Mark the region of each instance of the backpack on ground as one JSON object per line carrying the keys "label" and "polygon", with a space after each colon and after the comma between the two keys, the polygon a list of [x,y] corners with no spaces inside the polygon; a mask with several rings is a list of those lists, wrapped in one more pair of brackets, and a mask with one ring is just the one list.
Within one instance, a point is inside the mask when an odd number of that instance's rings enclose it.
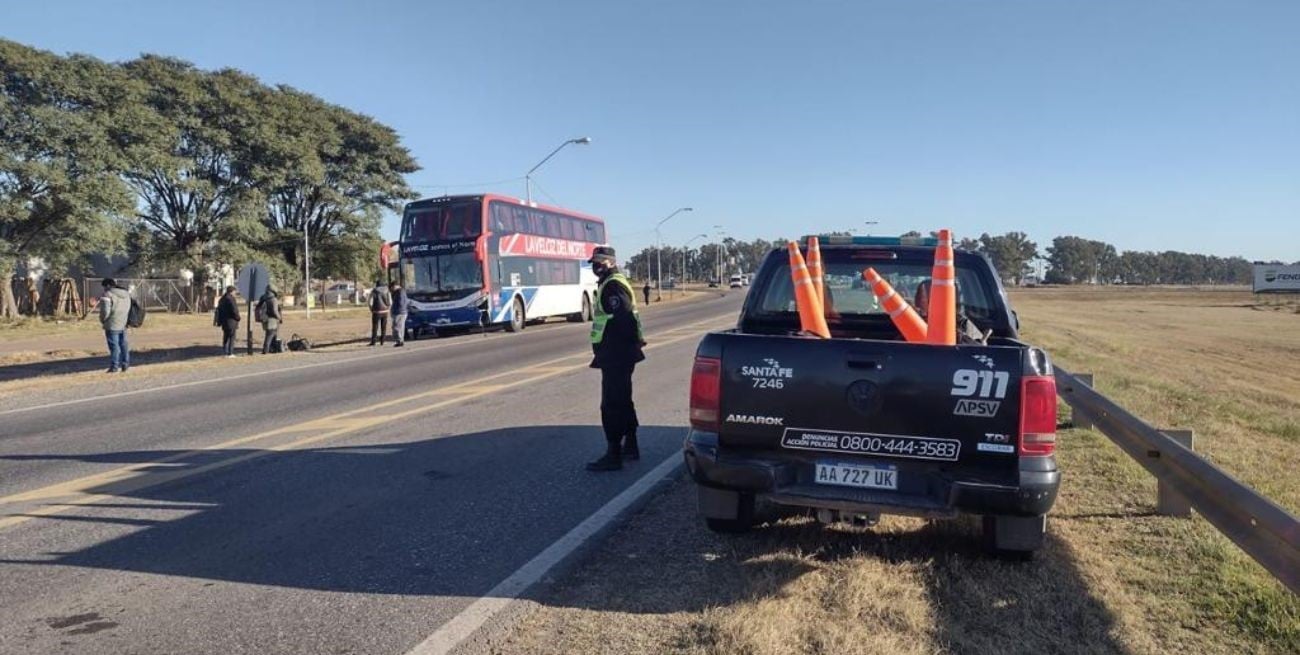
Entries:
{"label": "backpack on ground", "polygon": [[127,319],[127,326],[133,328],[138,328],[142,326],[146,316],[146,310],[135,298],[131,298]]}
{"label": "backpack on ground", "polygon": [[312,346],[311,341],[294,333],[288,343],[289,350],[296,352],[309,351]]}
{"label": "backpack on ground", "polygon": [[284,343],[278,336],[273,338],[270,344],[269,351],[270,353],[277,354],[284,352]]}

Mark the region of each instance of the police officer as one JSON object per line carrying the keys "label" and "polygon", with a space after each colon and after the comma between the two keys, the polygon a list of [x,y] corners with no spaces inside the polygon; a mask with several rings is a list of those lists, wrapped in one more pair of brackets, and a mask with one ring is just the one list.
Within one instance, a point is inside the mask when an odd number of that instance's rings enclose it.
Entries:
{"label": "police officer", "polygon": [[645,344],[640,318],[636,306],[633,287],[628,280],[616,267],[615,252],[612,247],[600,246],[595,248],[590,261],[594,272],[599,279],[591,336],[594,358],[590,366],[601,370],[601,417],[608,448],[604,456],[587,464],[587,470],[610,471],[622,469],[624,459],[639,460],[639,452],[636,432],[639,425],[633,401],[632,376],[636,363],[646,359],[642,349]]}

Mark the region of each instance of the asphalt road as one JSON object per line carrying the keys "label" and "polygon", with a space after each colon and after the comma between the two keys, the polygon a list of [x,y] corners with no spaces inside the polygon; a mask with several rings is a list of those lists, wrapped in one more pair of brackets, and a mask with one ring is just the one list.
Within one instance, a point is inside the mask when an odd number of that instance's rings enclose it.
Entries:
{"label": "asphalt road", "polygon": [[644,459],[619,473],[596,475],[581,468],[603,450],[597,407],[598,373],[587,368],[586,325],[560,324],[530,327],[521,334],[487,334],[417,342],[406,348],[295,357],[238,370],[210,369],[66,390],[0,408],[0,653],[406,653],[660,463],[677,455],[685,423],[690,357],[702,332],[734,324],[741,293],[653,308],[644,313],[650,349],[635,378]]}

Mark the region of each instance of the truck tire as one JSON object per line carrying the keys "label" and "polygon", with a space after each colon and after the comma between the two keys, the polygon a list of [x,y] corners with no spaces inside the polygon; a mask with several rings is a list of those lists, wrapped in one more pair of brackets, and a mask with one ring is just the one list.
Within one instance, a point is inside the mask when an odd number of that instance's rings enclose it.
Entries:
{"label": "truck tire", "polygon": [[755,498],[753,494],[710,489],[705,487],[700,487],[700,508],[704,516],[706,527],[712,532],[726,534],[741,534],[749,531],[754,523]]}
{"label": "truck tire", "polygon": [[982,516],[982,540],[986,551],[998,559],[1024,562],[1031,561],[1044,542],[1046,523],[1046,516],[1027,517],[994,515]]}
{"label": "truck tire", "polygon": [[513,302],[512,314],[510,320],[506,325],[506,330],[513,333],[522,331],[525,327],[526,321],[524,306],[522,300],[516,296]]}

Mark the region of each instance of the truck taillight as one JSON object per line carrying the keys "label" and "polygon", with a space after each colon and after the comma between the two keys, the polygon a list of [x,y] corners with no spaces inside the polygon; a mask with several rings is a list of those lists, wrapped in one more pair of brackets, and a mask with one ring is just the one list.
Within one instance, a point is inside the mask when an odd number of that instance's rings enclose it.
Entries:
{"label": "truck taillight", "polygon": [[715,432],[719,431],[719,419],[721,374],[722,368],[720,359],[705,357],[695,357],[690,384],[690,422],[693,427],[701,430]]}
{"label": "truck taillight", "polygon": [[1048,376],[1026,376],[1022,378],[1019,446],[1020,456],[1049,456],[1054,454],[1056,438],[1057,410],[1057,399],[1055,378]]}

